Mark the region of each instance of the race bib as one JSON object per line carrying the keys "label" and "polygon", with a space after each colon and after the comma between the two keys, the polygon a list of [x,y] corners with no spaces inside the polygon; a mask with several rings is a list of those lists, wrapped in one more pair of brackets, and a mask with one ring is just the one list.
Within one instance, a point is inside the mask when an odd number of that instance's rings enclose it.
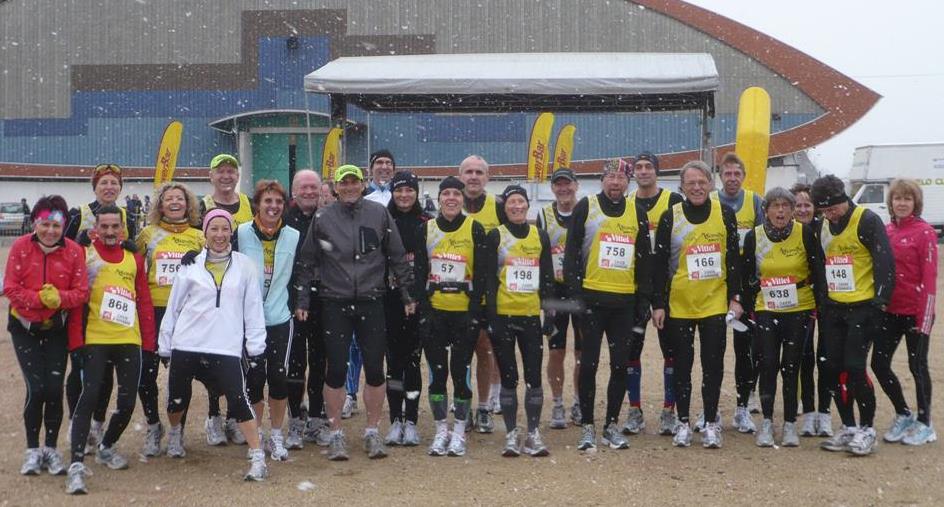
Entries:
{"label": "race bib", "polygon": [[826,276],[828,292],[851,292],[855,291],[855,282],[852,256],[846,255],[841,255],[837,256],[826,256]]}
{"label": "race bib", "polygon": [[135,305],[133,293],[124,288],[115,286],[106,286],[102,297],[99,316],[101,320],[118,324],[125,327],[133,327],[135,323]]}
{"label": "race bib", "polygon": [[771,310],[780,310],[792,308],[798,306],[798,297],[796,279],[793,277],[772,277],[761,279],[761,290],[766,309]]}
{"label": "race bib", "polygon": [[430,281],[439,283],[458,282],[465,282],[466,260],[465,256],[445,253],[434,254],[431,258],[431,262]]}
{"label": "race bib", "polygon": [[538,291],[539,285],[540,268],[538,259],[528,258],[510,258],[506,261],[505,270],[505,286],[509,292],[518,293],[533,293]]}
{"label": "race bib", "polygon": [[634,255],[634,241],[630,236],[621,234],[603,233],[600,237],[599,243],[598,264],[599,268],[625,271],[631,268]]}
{"label": "race bib", "polygon": [[554,269],[554,276],[556,281],[563,281],[564,277],[563,267],[564,265],[564,253],[565,249],[563,245],[559,245],[551,248],[552,261]]}
{"label": "race bib", "polygon": [[180,252],[157,252],[155,258],[155,270],[156,268],[155,279],[158,286],[170,286],[173,284],[181,265],[181,259],[184,254]]}
{"label": "race bib", "polygon": [[691,245],[686,252],[686,257],[688,276],[688,280],[702,280],[720,278],[722,275],[721,248],[718,243]]}

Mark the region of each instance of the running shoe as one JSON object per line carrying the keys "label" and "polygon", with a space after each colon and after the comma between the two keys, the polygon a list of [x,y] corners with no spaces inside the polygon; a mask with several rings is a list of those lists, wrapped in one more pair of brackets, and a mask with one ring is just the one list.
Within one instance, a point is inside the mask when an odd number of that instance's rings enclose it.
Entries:
{"label": "running shoe", "polygon": [[387,451],[377,429],[374,428],[365,432],[364,441],[364,446],[369,459],[381,459],[387,457]]}
{"label": "running shoe", "polygon": [[781,445],[784,447],[799,447],[799,436],[798,436],[795,422],[784,422],[782,429]]}
{"label": "running shoe", "polygon": [[847,451],[850,443],[857,432],[857,427],[851,427],[841,426],[838,432],[832,437],[820,443],[820,448],[827,451],[836,452],[840,452]]}
{"label": "running shoe", "polygon": [[596,450],[596,441],[595,428],[593,424],[583,424],[581,430],[581,435],[577,445],[577,449],[582,451],[587,450]]}
{"label": "running shoe", "polygon": [[161,440],[164,434],[164,430],[160,422],[148,425],[145,441],[143,446],[142,453],[145,457],[153,457],[161,455]]}
{"label": "running shoe", "polygon": [[304,432],[304,440],[307,442],[312,442],[321,447],[327,447],[330,442],[330,434],[326,422],[323,418],[314,417],[308,419]]}
{"label": "running shoe", "polygon": [[800,434],[804,437],[812,437],[818,434],[817,427],[819,419],[818,413],[814,412],[811,412],[803,414],[803,423]]}
{"label": "running shoe", "polygon": [[660,418],[660,425],[659,434],[665,436],[673,435],[677,424],[677,417],[673,408],[664,408],[661,413]]}
{"label": "running shoe", "polygon": [[82,462],[75,462],[68,467],[66,486],[66,493],[71,495],[86,494],[88,493],[87,487],[85,483],[85,477],[92,474]]}
{"label": "running shoe", "polygon": [[677,447],[690,447],[692,442],[692,427],[686,422],[678,421],[674,430],[673,445]]}
{"label": "running shoe", "polygon": [[491,412],[496,415],[501,415],[502,411],[500,400],[498,396],[494,396],[489,399],[489,407]]}
{"label": "running shoe", "polygon": [[403,439],[403,434],[404,430],[403,425],[400,420],[395,420],[390,426],[390,428],[383,442],[387,445],[393,446],[400,445]]}
{"label": "running shoe", "polygon": [[453,431],[452,433],[447,452],[448,456],[459,457],[466,455],[466,441],[464,432],[459,432]]}
{"label": "running shoe", "polygon": [[749,413],[753,414],[757,414],[761,413],[761,408],[756,390],[751,392],[748,402],[747,407]]}
{"label": "running shoe", "polygon": [[244,477],[244,481],[252,481],[259,482],[264,480],[268,475],[268,468],[265,459],[265,453],[263,449],[250,449],[250,467]]}
{"label": "running shoe", "polygon": [[763,419],[760,430],[757,432],[756,439],[756,445],[759,447],[773,447],[774,443],[774,439],[773,428],[771,419]]}
{"label": "running shoe", "polygon": [[[206,441],[208,446],[217,446],[226,445],[228,432],[228,427],[224,429],[224,421],[222,416],[210,416],[205,421]],[[228,425],[228,420],[226,422]]]}
{"label": "running shoe", "polygon": [[489,434],[494,431],[495,424],[491,413],[488,409],[482,408],[478,408],[475,423],[477,433]]}
{"label": "running shoe", "polygon": [[357,411],[357,403],[355,398],[348,394],[345,399],[341,414],[342,419],[347,419],[351,418],[353,414]]}
{"label": "running shoe", "polygon": [[439,426],[431,444],[428,450],[428,454],[431,456],[442,456],[446,455],[449,442],[449,433],[448,428],[444,422],[443,424]]}
{"label": "running shoe", "polygon": [[722,430],[721,424],[717,422],[706,424],[702,438],[702,443],[704,448],[713,449],[720,449],[723,443]]}
{"label": "running shoe", "polygon": [[856,456],[865,456],[874,452],[876,444],[876,433],[873,427],[861,427],[854,435],[848,445],[847,451]]}
{"label": "running shoe", "polygon": [[900,442],[904,437],[910,428],[916,421],[913,415],[896,415],[888,431],[883,435],[883,439],[887,442],[894,443]]}
{"label": "running shoe", "polygon": [[517,457],[521,454],[520,443],[520,429],[517,426],[506,434],[505,443],[502,453],[502,457]]}
{"label": "running shoe", "polygon": [[917,420],[902,440],[903,444],[914,446],[918,446],[937,441],[937,436],[933,426],[927,425]]}
{"label": "running shoe", "polygon": [[817,432],[817,436],[824,437],[833,437],[834,433],[833,432],[832,418],[830,413],[818,413]]}
{"label": "running shoe", "polygon": [[[705,417],[703,412],[698,415],[696,422],[694,426],[694,432],[700,432],[704,431],[705,425]],[[719,409],[716,416],[716,422],[720,425],[722,421],[722,415]]]}
{"label": "running shoe", "polygon": [[551,420],[550,419],[549,427],[553,429],[565,429],[567,426],[566,416],[565,413],[565,409],[563,405],[554,405],[552,409]]}
{"label": "running shoe", "polygon": [[239,427],[239,425],[234,418],[226,419],[224,428],[226,439],[231,443],[238,445],[245,445],[247,442],[245,437]]}
{"label": "running shoe", "polygon": [[607,425],[604,429],[602,436],[602,442],[607,445],[612,449],[629,449],[629,441],[620,431],[616,422]]}
{"label": "running shoe", "polygon": [[43,462],[42,467],[51,475],[60,475],[65,474],[66,470],[61,457],[56,448],[44,447],[42,452],[43,456]]}
{"label": "running shoe", "polygon": [[272,431],[269,437],[265,442],[265,447],[269,454],[271,459],[275,461],[288,461],[289,454],[284,444],[284,435],[280,432]]}
{"label": "running shoe", "polygon": [[332,461],[347,461],[349,458],[346,448],[346,441],[343,433],[341,430],[331,431],[328,453],[328,459]]}
{"label": "running shoe", "polygon": [[304,449],[304,441],[303,437],[305,428],[305,420],[301,418],[290,418],[288,427],[288,431],[285,438],[285,448],[289,450]]}
{"label": "running shoe", "polygon": [[532,430],[534,431],[529,432],[525,441],[523,451],[527,454],[533,457],[543,457],[549,455],[548,449],[544,443],[538,429]]}
{"label": "running shoe", "polygon": [[570,411],[571,419],[571,423],[575,426],[582,426],[582,412],[579,403],[575,402],[572,406]]}
{"label": "running shoe", "polygon": [[186,454],[183,442],[183,429],[182,425],[178,425],[178,426],[170,428],[168,432],[167,449],[167,456],[173,458],[183,458]]}
{"label": "running shoe", "polygon": [[733,421],[733,425],[736,430],[741,433],[753,433],[756,431],[756,427],[753,421],[749,411],[746,407],[737,407]]}
{"label": "running shoe", "polygon": [[97,421],[93,419],[91,422],[86,444],[85,453],[86,455],[95,452],[102,440],[104,433],[104,423],[101,421]]}
{"label": "running shoe", "polygon": [[630,407],[628,411],[627,419],[622,429],[623,434],[628,435],[635,435],[640,433],[645,427],[645,422],[643,413],[640,407]]}
{"label": "running shoe", "polygon": [[100,445],[95,458],[96,463],[103,465],[113,470],[120,470],[127,469],[129,466],[127,459],[120,455],[117,451],[114,445],[107,448],[101,445]]}
{"label": "running shoe", "polygon": [[411,421],[407,421],[403,426],[403,435],[401,445],[410,447],[419,445],[421,440],[415,423]]}
{"label": "running shoe", "polygon": [[21,468],[20,472],[22,475],[35,476],[39,475],[43,464],[43,452],[38,448],[31,448],[26,450],[24,462]]}

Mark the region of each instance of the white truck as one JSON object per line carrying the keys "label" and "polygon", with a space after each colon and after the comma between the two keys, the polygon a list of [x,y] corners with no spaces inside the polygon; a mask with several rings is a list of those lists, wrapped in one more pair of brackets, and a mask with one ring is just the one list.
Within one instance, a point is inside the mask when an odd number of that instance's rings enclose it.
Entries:
{"label": "white truck", "polygon": [[856,148],[849,177],[849,181],[854,202],[877,213],[885,223],[889,223],[891,210],[887,206],[889,183],[896,178],[907,178],[915,180],[920,184],[923,192],[923,208],[922,217],[938,231],[939,236],[944,235],[944,143],[914,143],[905,144],[870,145]]}

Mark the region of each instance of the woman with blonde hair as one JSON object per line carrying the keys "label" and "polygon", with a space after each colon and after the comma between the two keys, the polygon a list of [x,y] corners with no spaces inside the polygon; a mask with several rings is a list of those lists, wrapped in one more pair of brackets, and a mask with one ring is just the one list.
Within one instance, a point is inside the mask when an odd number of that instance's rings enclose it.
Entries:
{"label": "woman with blonde hair", "polygon": [[[154,306],[155,322],[155,334],[159,330],[166,308],[171,289],[181,264],[181,258],[190,250],[198,251],[202,249],[205,241],[201,230],[193,227],[201,224],[197,198],[187,186],[178,182],[170,182],[163,185],[155,192],[154,203],[148,214],[148,224],[136,238],[137,249],[146,261],[148,280]],[[160,441],[164,433],[159,416],[157,378],[159,363],[159,355],[142,350],[142,369],[138,391],[148,426],[142,455],[149,457],[158,456],[161,451]]]}

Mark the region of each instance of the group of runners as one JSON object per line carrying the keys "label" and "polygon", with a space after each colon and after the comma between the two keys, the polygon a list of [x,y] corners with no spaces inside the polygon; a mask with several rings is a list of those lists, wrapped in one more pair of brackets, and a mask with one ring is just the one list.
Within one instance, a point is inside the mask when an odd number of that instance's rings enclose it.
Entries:
{"label": "group of runners", "polygon": [[[10,302],[9,329],[26,384],[24,475],[67,474],[67,493],[87,493],[85,455],[113,470],[129,467],[116,445],[140,398],[147,425],[143,456],[185,457],[184,432],[194,379],[205,384],[210,407],[204,426],[208,445],[247,444],[248,481],[268,476],[267,458],[280,462],[309,442],[326,447],[330,461],[350,457],[342,422],[355,412],[363,368],[364,448],[370,459],[387,456],[387,446],[422,444],[418,423],[423,355],[430,371],[426,395],[436,430],[429,440],[429,456],[465,456],[467,431],[494,432],[493,415],[501,414],[506,432],[502,456],[550,454],[541,433],[545,378],[551,390],[550,429],[579,426],[578,450],[629,447],[628,437],[647,427],[641,404],[642,351],[650,319],[661,347],[664,395],[657,432],[688,448],[696,431],[706,449],[723,446],[720,404],[728,326],[734,329],[736,404],[732,428],[755,435],[758,447],[775,445],[774,405],[781,376],[783,447],[799,446],[799,436],[823,436],[822,449],[865,455],[875,450],[875,393],[867,371],[868,361],[897,414],[883,439],[917,446],[937,440],[930,418],[929,334],[934,318],[937,253],[936,232],[921,219],[922,193],[917,182],[897,179],[890,187],[891,224],[850,201],[840,180],[828,175],[807,186],[771,189],[764,197],[742,188],[746,169],[734,153],[720,162],[722,188],[716,191],[711,168],[699,160],[681,167],[679,194],[659,186],[659,157],[649,152],[605,163],[599,193],[581,198],[575,172],[559,167],[549,179],[555,201],[533,211],[527,189],[512,183],[498,196],[486,192],[489,164],[472,155],[438,185],[438,212],[433,216],[420,204],[418,176],[396,169],[393,154],[383,149],[371,155],[367,174],[353,164],[338,167],[329,185],[310,169],[294,174],[291,197],[277,180],[259,180],[251,196],[239,192],[238,159],[223,153],[210,162],[211,193],[199,200],[183,183],[169,182],[156,191],[147,226],[138,232],[117,202],[123,182],[119,165],[96,166],[92,179],[95,201],[70,210],[61,196],[41,197],[30,211],[34,231],[17,239],[10,249],[3,289]],[[890,363],[903,335],[916,388],[917,411],[908,406]],[[604,336],[610,354],[605,414],[597,440],[596,382]],[[70,462],[65,464],[57,450],[67,361]],[[690,417],[696,330],[700,341],[702,414]],[[563,393],[567,335],[574,340],[573,400],[569,421]],[[157,378],[162,363],[167,367],[166,423],[161,423]],[[762,417],[758,428],[748,406],[758,390]],[[519,426],[519,381],[524,375],[524,422]],[[390,424],[382,437],[380,423],[386,398]],[[473,407],[472,364],[475,357],[478,405]],[[830,407],[836,405],[842,424],[834,433]],[[113,389],[118,393],[109,422],[105,421]],[[619,425],[624,397],[630,402],[623,427]],[[546,338],[549,351],[546,373],[542,371]]]}

